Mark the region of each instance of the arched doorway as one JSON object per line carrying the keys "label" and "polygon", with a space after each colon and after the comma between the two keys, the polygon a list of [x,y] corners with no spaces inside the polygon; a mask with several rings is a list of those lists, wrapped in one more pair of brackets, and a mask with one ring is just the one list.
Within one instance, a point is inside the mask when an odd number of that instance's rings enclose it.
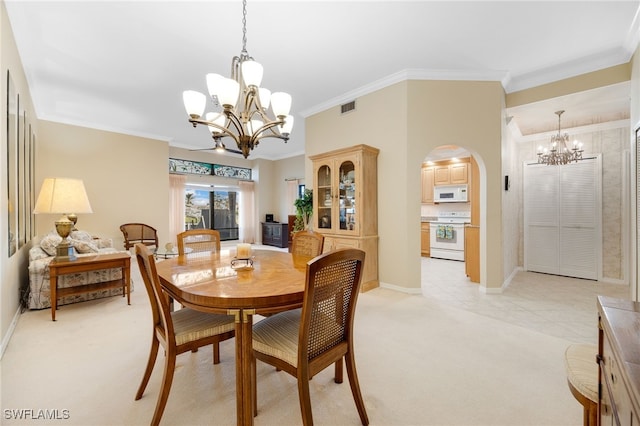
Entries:
{"label": "arched doorway", "polygon": [[421,165],[422,186],[421,213],[421,287],[426,286],[453,280],[458,283],[480,283],[480,170],[474,154],[462,146],[452,145],[444,145],[435,148],[427,154]]}

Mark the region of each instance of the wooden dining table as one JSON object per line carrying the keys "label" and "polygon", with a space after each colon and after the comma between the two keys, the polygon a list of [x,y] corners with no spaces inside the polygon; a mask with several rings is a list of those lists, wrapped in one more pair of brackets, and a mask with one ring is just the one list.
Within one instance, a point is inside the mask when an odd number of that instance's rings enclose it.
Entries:
{"label": "wooden dining table", "polygon": [[246,261],[235,261],[236,249],[212,253],[197,253],[178,256],[157,263],[157,270],[162,286],[170,296],[181,304],[194,310],[232,315],[235,319],[237,425],[253,425],[253,411],[251,373],[252,349],[252,327],[254,314],[268,314],[284,310],[297,308],[302,306],[305,284],[306,266],[311,257],[295,255],[285,252],[269,250],[256,250],[252,252],[251,267]]}

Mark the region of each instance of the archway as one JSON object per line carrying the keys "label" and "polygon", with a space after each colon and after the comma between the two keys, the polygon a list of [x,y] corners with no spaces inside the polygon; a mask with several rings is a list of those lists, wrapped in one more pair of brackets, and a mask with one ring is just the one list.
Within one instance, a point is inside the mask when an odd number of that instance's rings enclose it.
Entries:
{"label": "archway", "polygon": [[[485,238],[482,234],[481,220],[484,216],[483,191],[486,179],[484,165],[477,154],[461,145],[441,145],[428,152],[421,163],[421,184],[422,188],[420,204],[421,254],[421,288],[433,281],[433,277],[438,275],[459,281],[482,285],[483,253],[481,241]],[[466,192],[466,196],[453,195],[452,199],[443,198],[455,192]]]}

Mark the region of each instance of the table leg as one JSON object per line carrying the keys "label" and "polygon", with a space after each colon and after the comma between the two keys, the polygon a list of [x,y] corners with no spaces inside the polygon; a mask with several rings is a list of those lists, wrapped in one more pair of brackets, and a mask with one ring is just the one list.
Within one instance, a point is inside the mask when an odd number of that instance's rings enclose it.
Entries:
{"label": "table leg", "polygon": [[131,284],[130,277],[130,259],[126,259],[123,274],[125,281],[125,286],[122,291],[126,291],[127,297],[127,302],[129,306],[130,304],[130,288]]}
{"label": "table leg", "polygon": [[55,317],[57,306],[57,286],[58,280],[57,275],[54,268],[52,271],[50,268],[50,295],[51,313],[52,321],[56,321]]}
{"label": "table leg", "polygon": [[236,333],[235,337],[236,347],[236,381],[237,403],[237,424],[240,426],[249,426],[253,425],[253,407],[251,377],[252,343],[252,316],[255,310],[249,309],[235,311],[236,319]]}

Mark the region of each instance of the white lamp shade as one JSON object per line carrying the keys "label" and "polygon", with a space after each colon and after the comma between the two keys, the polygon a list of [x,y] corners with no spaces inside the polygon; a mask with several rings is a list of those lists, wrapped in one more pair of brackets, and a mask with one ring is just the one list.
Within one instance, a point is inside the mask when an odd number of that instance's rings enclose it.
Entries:
{"label": "white lamp shade", "polygon": [[257,62],[252,60],[247,60],[241,63],[241,67],[242,75],[244,82],[247,87],[252,86],[259,87],[262,80],[263,74],[263,66]]}
{"label": "white lamp shade", "polygon": [[280,129],[280,133],[283,134],[290,134],[293,126],[294,121],[294,117],[291,115],[287,115],[284,123]]}
{"label": "white lamp shade", "polygon": [[209,93],[211,97],[218,95],[220,88],[221,81],[225,78],[219,74],[214,73],[210,73],[206,75],[206,80]]}
{"label": "white lamp shade", "polygon": [[187,114],[192,118],[197,118],[201,117],[204,111],[206,103],[206,96],[202,93],[195,91],[189,90],[183,92],[183,100]]}
{"label": "white lamp shade", "polygon": [[227,78],[223,78],[220,82],[220,89],[218,93],[218,99],[220,103],[224,106],[232,106],[234,109],[238,100],[239,92],[239,83],[233,79]]}
{"label": "white lamp shade", "polygon": [[282,92],[274,92],[271,96],[271,105],[274,115],[279,118],[284,117],[288,115],[291,107],[292,99],[290,95],[286,93]]}
{"label": "white lamp shade", "polygon": [[[218,113],[210,112],[206,114],[206,120],[222,127],[225,127],[226,117],[223,113]],[[212,134],[221,133],[222,133],[222,130],[217,128],[213,126],[208,126],[208,127]]]}
{"label": "white lamp shade", "polygon": [[87,196],[83,181],[79,179],[63,178],[46,178],[43,183],[33,212],[35,214],[45,213],[58,214],[72,214],[93,213],[92,209]]}
{"label": "white lamp shade", "polygon": [[263,122],[260,120],[254,119],[247,123],[247,132],[251,137],[256,132],[263,126]]}
{"label": "white lamp shade", "polygon": [[260,103],[263,109],[267,110],[270,104],[271,95],[271,91],[268,89],[264,88],[260,87],[262,88],[259,88],[259,97]]}

